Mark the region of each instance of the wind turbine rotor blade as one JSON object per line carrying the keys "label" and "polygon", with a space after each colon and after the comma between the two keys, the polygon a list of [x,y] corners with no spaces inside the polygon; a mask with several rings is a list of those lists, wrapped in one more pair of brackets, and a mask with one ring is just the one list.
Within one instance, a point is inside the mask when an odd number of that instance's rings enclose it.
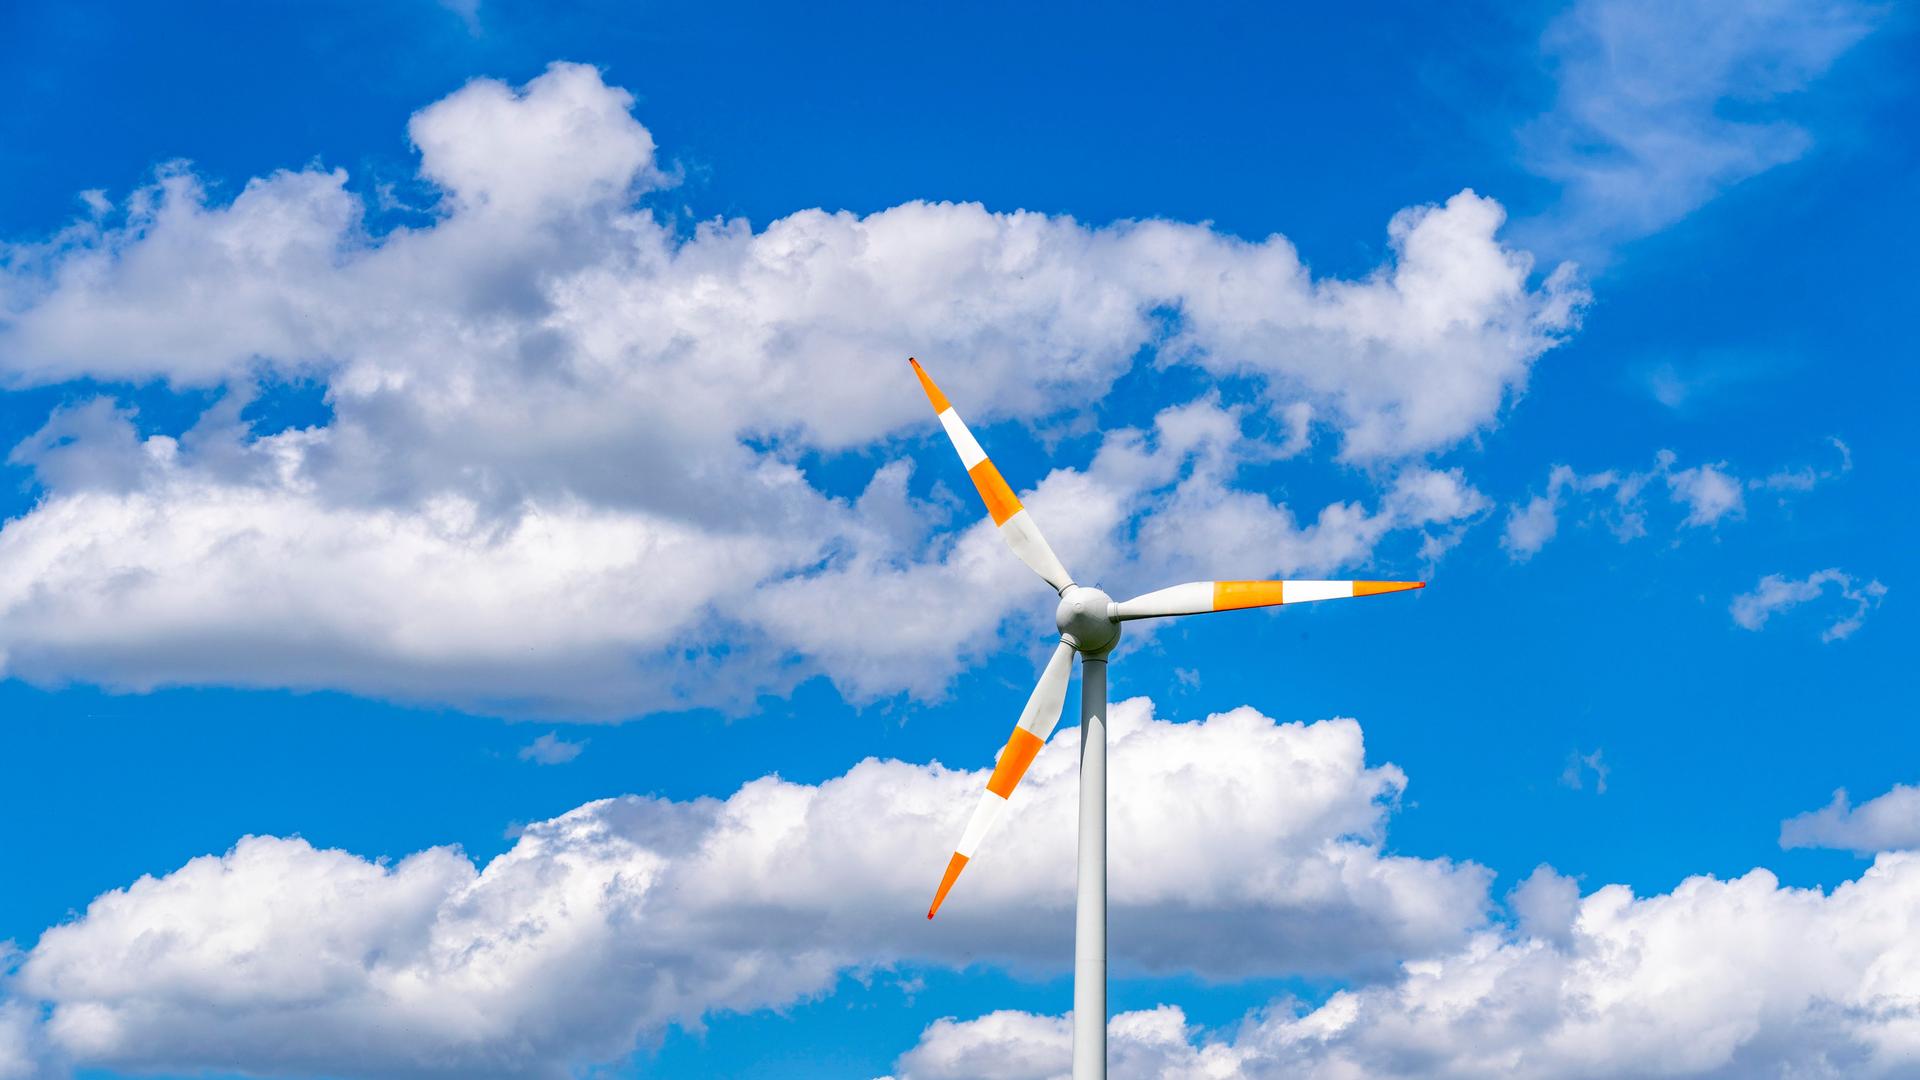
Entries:
{"label": "wind turbine rotor blade", "polygon": [[1222,581],[1186,583],[1155,591],[1114,604],[1113,617],[1121,621],[1193,614],[1366,596],[1424,588],[1425,583],[1416,581],[1361,581],[1283,580],[1279,581]]}
{"label": "wind turbine rotor blade", "polygon": [[938,417],[969,474],[1002,538],[1018,557],[1060,593],[1073,584],[1071,577],[1015,494],[942,392],[914,358],[910,362]]}
{"label": "wind turbine rotor blade", "polygon": [[1059,644],[1043,672],[999,758],[995,768],[944,873],[927,915],[932,919],[980,843],[1003,812],[1012,793],[1058,723],[1065,702],[1074,649],[1064,641]]}

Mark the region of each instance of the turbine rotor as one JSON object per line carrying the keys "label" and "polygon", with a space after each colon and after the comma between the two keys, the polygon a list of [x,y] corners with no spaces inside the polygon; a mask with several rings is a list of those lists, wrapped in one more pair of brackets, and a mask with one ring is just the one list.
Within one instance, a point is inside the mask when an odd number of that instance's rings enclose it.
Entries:
{"label": "turbine rotor", "polygon": [[1063,592],[1056,610],[1056,624],[1064,640],[1082,654],[1102,654],[1116,643],[1122,628],[1112,613],[1115,606],[1108,594],[1095,587],[1072,585]]}
{"label": "turbine rotor", "polygon": [[909,360],[940,422],[979,493],[991,521],[1010,550],[1060,594],[1055,621],[1061,637],[1002,752],[959,843],[955,847],[927,915],[931,920],[1007,804],[1014,790],[1050,736],[1061,717],[1075,652],[1101,672],[1097,680],[1083,685],[1083,692],[1096,695],[1101,713],[1105,711],[1105,661],[1128,621],[1369,596],[1423,588],[1425,582],[1358,580],[1230,580],[1190,582],[1153,591],[1118,603],[1098,588],[1076,584],[1014,492],[935,383],[917,361]]}

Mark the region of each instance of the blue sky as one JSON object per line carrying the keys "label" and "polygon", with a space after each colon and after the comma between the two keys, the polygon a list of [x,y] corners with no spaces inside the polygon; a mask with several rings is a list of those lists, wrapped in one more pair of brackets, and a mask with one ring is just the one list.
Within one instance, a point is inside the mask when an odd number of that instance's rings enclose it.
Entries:
{"label": "blue sky", "polygon": [[[1055,1075],[1069,1000],[1071,719],[936,928],[917,912],[1049,645],[1051,598],[990,535],[903,358],[923,358],[1077,573],[1122,594],[1205,577],[1425,577],[1423,594],[1132,628],[1115,668],[1117,746],[1116,887],[1116,1075],[1481,1075],[1621,1075],[1679,1061],[1686,1075],[1913,1075],[1920,1063],[1897,1021],[1828,1023],[1920,1005],[1905,912],[1920,909],[1909,557],[1914,547],[1913,189],[1920,176],[1911,20],[1901,8],[1794,0],[1715,14],[1610,0],[1556,7],[1113,10],[478,4],[11,8],[0,19],[0,443],[0,761],[0,1076],[880,1076]],[[1551,1000],[1621,1002],[1595,1019],[1520,1004],[1549,983]],[[1479,1028],[1422,1006],[1466,986],[1487,1021]],[[1789,945],[1813,938],[1832,962],[1804,971]]]}

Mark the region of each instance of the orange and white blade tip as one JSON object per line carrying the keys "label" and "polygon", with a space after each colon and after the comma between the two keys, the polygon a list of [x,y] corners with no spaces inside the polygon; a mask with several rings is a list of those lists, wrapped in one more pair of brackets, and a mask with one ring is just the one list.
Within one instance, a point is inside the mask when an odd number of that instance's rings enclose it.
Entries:
{"label": "orange and white blade tip", "polygon": [[1071,577],[1029,518],[1020,518],[1023,508],[1019,499],[954,409],[950,401],[914,357],[908,359],[938,418],[975,486],[995,526],[1002,530],[1001,536],[1019,558],[1057,590],[1063,590],[1073,582]]}
{"label": "orange and white blade tip", "polygon": [[1423,589],[1427,583],[1423,581],[1363,581],[1355,580],[1353,584],[1353,595],[1356,597],[1419,589]]}
{"label": "orange and white blade tip", "polygon": [[968,857],[957,852],[952,855],[926,917],[932,920],[968,861]]}
{"label": "orange and white blade tip", "polygon": [[929,399],[936,413],[941,413],[951,409],[951,404],[944,394],[915,358],[910,357],[909,362]]}

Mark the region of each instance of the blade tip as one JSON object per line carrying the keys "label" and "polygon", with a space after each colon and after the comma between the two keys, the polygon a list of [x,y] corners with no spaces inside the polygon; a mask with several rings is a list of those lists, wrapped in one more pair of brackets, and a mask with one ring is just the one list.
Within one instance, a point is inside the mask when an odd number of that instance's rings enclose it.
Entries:
{"label": "blade tip", "polygon": [[932,919],[951,890],[961,871],[969,861],[968,857],[956,851],[952,856],[931,904],[927,918]]}
{"label": "blade tip", "polygon": [[909,363],[934,409],[937,414],[952,408],[950,402],[915,358],[909,356]]}

